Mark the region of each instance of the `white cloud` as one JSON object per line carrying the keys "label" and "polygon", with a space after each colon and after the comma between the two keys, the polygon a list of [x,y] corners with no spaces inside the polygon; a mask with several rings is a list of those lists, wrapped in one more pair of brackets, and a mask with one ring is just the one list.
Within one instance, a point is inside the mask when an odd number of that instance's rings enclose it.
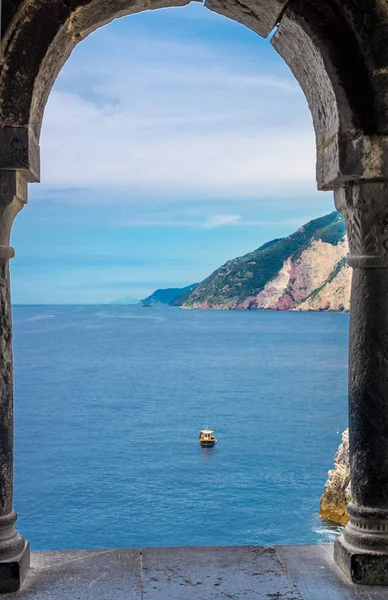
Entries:
{"label": "white cloud", "polygon": [[205,222],[203,226],[204,228],[209,229],[226,226],[234,225],[238,223],[241,219],[241,215],[236,215],[221,214],[217,215],[210,215]]}
{"label": "white cloud", "polygon": [[[281,130],[269,129],[257,125],[249,129],[242,126],[234,128],[230,115],[191,114],[186,117],[137,117],[120,110],[107,111],[69,94],[53,93],[42,144],[43,157],[42,182],[51,187],[79,187],[142,188],[151,192],[177,194],[189,192],[194,195],[253,195],[260,196],[263,192],[298,193],[288,187],[297,184],[314,186],[315,147],[311,132],[290,128]],[[223,130],[217,126],[221,122],[226,125]]]}
{"label": "white cloud", "polygon": [[[200,229],[210,229],[222,227],[251,227],[270,228],[277,227],[292,226],[299,227],[302,222],[307,222],[310,218],[310,216],[296,218],[276,219],[267,220],[252,218],[236,214],[216,214],[200,215],[189,211],[178,213],[168,211],[165,215],[159,213],[147,215],[147,218],[133,218],[117,223],[118,226],[130,228],[135,227],[159,227],[166,228],[170,227]],[[193,220],[193,214],[196,216]]]}
{"label": "white cloud", "polygon": [[305,102],[294,79],[282,72],[267,73],[264,65],[254,64],[255,56],[233,53],[233,46],[211,47],[198,43],[183,43],[136,36],[125,41],[107,31],[101,33],[105,58],[99,60],[98,54],[92,65],[82,54],[67,65],[48,103],[41,142],[42,152],[42,183],[45,188],[85,187],[106,191],[107,199],[116,194],[117,201],[130,202],[140,191],[164,202],[167,197],[186,199],[234,198],[312,195],[315,190],[315,146],[311,120],[306,111]]}
{"label": "white cloud", "polygon": [[121,226],[126,227],[180,227],[178,228],[184,227],[206,229],[211,229],[219,227],[229,226],[243,223],[241,215],[222,214],[202,216],[202,219],[198,219],[194,220],[186,217],[187,218],[172,215],[166,218],[158,214],[156,215],[152,215],[145,219],[143,218],[133,219],[120,223]]}

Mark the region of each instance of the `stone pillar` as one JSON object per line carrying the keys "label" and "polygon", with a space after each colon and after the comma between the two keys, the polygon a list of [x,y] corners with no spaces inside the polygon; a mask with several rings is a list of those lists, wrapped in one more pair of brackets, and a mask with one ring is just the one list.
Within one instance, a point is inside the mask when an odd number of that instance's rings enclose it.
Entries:
{"label": "stone pillar", "polygon": [[29,545],[25,540],[14,528],[17,515],[13,508],[13,455],[14,451],[13,432],[13,370],[12,347],[12,320],[10,294],[9,259],[14,256],[14,251],[9,245],[11,228],[14,218],[24,205],[27,198],[27,184],[23,176],[16,171],[0,171],[0,593],[14,592],[20,589],[29,566]]}
{"label": "stone pillar", "polygon": [[350,521],[343,533],[335,542],[334,553],[336,563],[354,583],[388,586],[388,182],[359,182],[347,184],[335,192],[336,206],[345,219],[350,251],[349,265],[353,267],[353,275],[351,299],[349,360],[349,440],[351,481],[353,502],[348,506]]}

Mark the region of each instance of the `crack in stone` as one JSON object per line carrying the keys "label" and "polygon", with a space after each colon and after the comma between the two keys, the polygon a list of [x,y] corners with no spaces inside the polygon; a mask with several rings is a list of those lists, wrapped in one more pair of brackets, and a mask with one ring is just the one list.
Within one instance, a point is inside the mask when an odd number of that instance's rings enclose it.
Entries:
{"label": "crack in stone", "polygon": [[304,600],[301,592],[291,574],[284,563],[279,555],[275,547],[275,549],[276,557],[284,573],[292,584],[293,584],[295,590],[299,596],[300,600]]}
{"label": "crack in stone", "polygon": [[98,556],[111,553],[117,551],[114,549],[110,550],[92,552],[78,557],[65,560],[60,560],[56,562],[52,562],[51,564],[42,567],[33,565],[32,569],[40,571],[47,569],[50,569],[57,566],[62,566],[70,563],[88,559],[92,557]]}
{"label": "crack in stone", "polygon": [[144,596],[143,577],[143,558],[142,551],[140,548],[139,554],[139,558],[140,578],[140,599],[143,600]]}

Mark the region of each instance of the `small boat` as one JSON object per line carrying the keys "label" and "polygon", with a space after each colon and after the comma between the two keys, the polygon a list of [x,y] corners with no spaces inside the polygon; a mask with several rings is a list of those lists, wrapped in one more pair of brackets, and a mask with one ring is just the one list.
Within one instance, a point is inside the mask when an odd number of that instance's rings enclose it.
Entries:
{"label": "small boat", "polygon": [[199,437],[200,445],[203,447],[213,447],[217,441],[217,440],[213,434],[213,430],[205,429],[204,429],[200,431]]}
{"label": "small boat", "polygon": [[141,305],[144,307],[151,307],[151,304],[149,302],[145,302]]}

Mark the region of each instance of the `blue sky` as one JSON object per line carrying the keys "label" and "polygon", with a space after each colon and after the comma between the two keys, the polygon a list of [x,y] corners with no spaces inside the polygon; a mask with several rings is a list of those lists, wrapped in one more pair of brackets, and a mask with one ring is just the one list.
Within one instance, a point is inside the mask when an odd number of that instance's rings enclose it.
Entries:
{"label": "blue sky", "polygon": [[308,220],[334,210],[332,195],[315,191],[315,146],[311,118],[304,96],[287,67],[269,44],[247,29],[194,3],[184,8],[150,11],[120,19],[92,34],[76,48],[58,78],[47,104],[41,139],[42,182],[30,186],[28,206],[16,218],[11,241],[17,253],[11,264],[13,303],[106,303],[125,296],[144,297],[158,287],[184,286],[202,279],[227,260],[252,250],[272,238],[287,235]]}

